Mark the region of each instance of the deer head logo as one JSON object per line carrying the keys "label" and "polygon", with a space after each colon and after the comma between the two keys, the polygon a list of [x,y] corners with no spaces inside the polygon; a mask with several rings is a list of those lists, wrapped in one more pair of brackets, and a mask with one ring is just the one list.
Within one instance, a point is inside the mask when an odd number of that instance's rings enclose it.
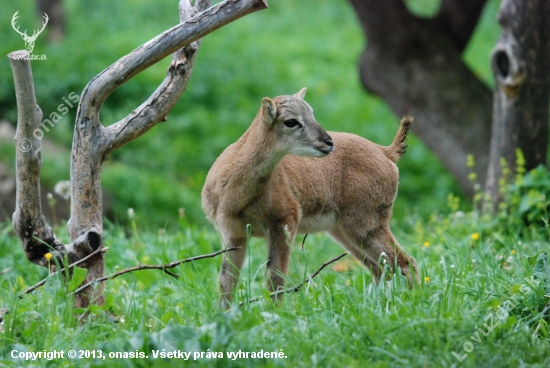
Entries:
{"label": "deer head logo", "polygon": [[42,29],[38,30],[34,30],[31,36],[27,35],[26,30],[20,33],[18,25],[16,28],[16,20],[19,16],[18,15],[18,11],[16,11],[12,18],[12,22],[11,23],[13,28],[16,32],[20,34],[24,41],[26,50],[30,53],[33,51],[35,42],[39,34],[43,31],[47,24],[49,19],[47,14],[45,13],[44,17],[43,17],[45,21],[43,23]]}

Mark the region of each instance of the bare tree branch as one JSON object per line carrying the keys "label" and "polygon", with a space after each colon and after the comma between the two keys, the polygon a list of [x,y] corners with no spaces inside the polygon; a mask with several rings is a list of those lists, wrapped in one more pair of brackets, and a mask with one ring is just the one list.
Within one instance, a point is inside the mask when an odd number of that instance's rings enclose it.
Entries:
{"label": "bare tree branch", "polygon": [[148,68],[172,53],[214,31],[219,28],[255,11],[267,8],[266,0],[226,0],[210,8],[203,11],[182,23],[164,32],[120,59],[95,77],[90,81],[83,92],[80,113],[89,118],[96,114],[106,99],[114,90],[140,72]]}
{"label": "bare tree branch", "polygon": [[[337,261],[350,253],[351,252],[347,251],[336,257],[324,263],[309,277],[303,282],[294,287],[281,290],[277,290],[269,295],[272,299],[279,295],[293,292],[297,292],[303,285],[309,283],[314,278],[328,265]],[[264,300],[266,299],[262,297],[258,297],[249,300],[240,302],[238,306],[243,306],[244,304],[248,304]]]}
{"label": "bare tree branch", "polygon": [[[177,50],[198,40],[205,35],[247,14],[267,7],[265,0],[226,0],[198,14],[158,36],[117,61],[94,78],[85,88],[77,116],[81,115],[82,120],[89,120],[95,124],[99,124],[99,109],[107,98],[114,90],[134,76]],[[175,102],[171,98],[168,103],[160,103],[156,111],[151,112],[139,119],[139,114],[151,105],[146,102],[134,112],[117,124],[105,129],[104,136],[114,140],[104,139],[98,153],[104,156],[106,152],[114,149],[144,133],[164,117]],[[165,85],[161,86],[154,94],[161,92],[163,88],[167,87],[171,84],[165,80]],[[176,74],[183,71],[175,64],[172,73]],[[137,127],[130,129],[129,122]]]}
{"label": "bare tree branch", "polygon": [[[169,98],[165,100],[157,97],[166,93],[164,84],[152,97],[162,107],[135,120],[142,125],[134,128],[124,120],[112,127],[104,129],[99,120],[99,113],[104,102],[113,91],[134,76],[165,57],[211,32],[247,14],[267,7],[265,0],[227,0],[203,11],[151,40],[120,59],[93,78],[85,88],[81,96],[76,118],[71,167],[72,188],[71,217],[69,224],[69,232],[72,239],[85,234],[84,240],[89,242],[92,250],[102,245],[101,206],[101,193],[100,166],[105,157],[106,152],[142,134],[167,115],[167,107],[172,107],[175,101]],[[152,106],[147,102],[138,109],[137,114]],[[74,213],[86,207],[88,215]],[[135,117],[131,114],[128,118],[129,122]],[[204,1],[197,4],[204,7]]]}
{"label": "bare tree branch", "polygon": [[138,271],[143,270],[149,270],[153,269],[160,270],[178,279],[179,275],[166,271],[167,270],[175,267],[181,264],[195,261],[208,258],[212,258],[224,253],[236,250],[240,248],[231,247],[231,248],[224,249],[210,254],[202,255],[197,256],[161,265],[141,265],[125,269],[110,275],[102,277],[98,279],[92,281],[80,287],[74,291],[75,295],[80,293],[87,288],[91,286],[96,282],[100,282],[109,280],[130,272]]}
{"label": "bare tree branch", "polygon": [[95,256],[100,253],[106,253],[109,248],[100,248],[87,256],[55,272],[50,273],[48,276],[36,284],[30,287],[19,294],[18,297],[21,299],[24,295],[29,293],[33,291],[39,287],[45,284],[48,279],[56,275],[61,272],[67,271],[71,271],[73,268],[86,262]]}
{"label": "bare tree branch", "polygon": [[[71,176],[72,188],[71,217],[68,224],[69,234],[72,240],[78,238],[82,241],[74,246],[85,245],[93,250],[103,246],[101,174],[101,165],[109,152],[145,132],[158,122],[164,119],[185,87],[190,74],[184,72],[186,67],[192,66],[196,46],[189,45],[205,35],[247,14],[267,7],[265,0],[226,0],[213,7],[205,10],[165,32],[123,57],[92,79],[84,89],[77,112],[71,159]],[[177,54],[168,77],[148,101],[141,105],[135,113],[109,128],[104,128],[98,119],[102,104],[115,89],[143,70],[186,45],[190,46]],[[99,256],[88,268],[86,283],[104,277],[103,257]],[[92,300],[103,301],[95,296],[86,299],[85,293],[77,294],[76,305],[85,306]],[[188,0],[182,0],[179,5],[186,10],[181,11],[180,16],[184,17],[195,13]],[[202,9],[209,4],[205,1],[199,1],[196,5]],[[101,293],[101,287],[94,290],[94,293]]]}
{"label": "bare tree branch", "polygon": [[[153,94],[140,106],[125,118],[118,122],[104,129],[105,150],[101,160],[105,160],[110,152],[145,133],[159,122],[166,120],[166,116],[176,103],[186,87],[194,66],[195,58],[202,39],[200,39],[180,49],[172,55],[172,61],[166,78]],[[180,0],[180,21],[182,22],[194,16],[196,12],[205,10],[210,4],[211,0],[203,0],[192,7],[188,0]]]}

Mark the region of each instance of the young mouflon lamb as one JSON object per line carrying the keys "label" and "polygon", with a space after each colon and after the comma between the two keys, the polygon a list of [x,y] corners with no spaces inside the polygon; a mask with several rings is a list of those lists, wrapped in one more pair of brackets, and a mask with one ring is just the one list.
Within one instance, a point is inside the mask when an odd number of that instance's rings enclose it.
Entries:
{"label": "young mouflon lamb", "polygon": [[269,246],[268,268],[270,275],[268,286],[271,290],[282,289],[289,264],[290,246],[298,233],[327,232],[372,271],[374,280],[378,280],[382,270],[378,260],[384,251],[390,267],[396,263],[411,285],[419,280],[415,259],[404,252],[390,231],[390,219],[398,185],[398,171],[396,163],[405,151],[405,142],[412,118],[404,117],[391,146],[382,146],[353,134],[334,132],[327,133],[314,118],[313,110],[304,100],[306,88],[296,94],[263,99],[259,112],[249,128],[237,142],[229,146],[217,159],[208,173],[202,193],[202,206],[209,220],[216,225],[225,247],[239,247],[236,251],[224,253],[219,279],[220,287],[220,304],[229,306],[245,258],[247,241],[247,224],[251,225],[252,236],[266,238]]}

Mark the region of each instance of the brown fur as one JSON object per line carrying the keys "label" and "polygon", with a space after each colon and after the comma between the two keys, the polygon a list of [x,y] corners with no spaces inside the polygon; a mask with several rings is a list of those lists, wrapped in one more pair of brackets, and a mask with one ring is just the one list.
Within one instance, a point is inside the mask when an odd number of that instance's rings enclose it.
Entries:
{"label": "brown fur", "polygon": [[[290,246],[297,233],[327,232],[373,272],[376,281],[382,272],[377,262],[383,251],[387,256],[387,262],[391,267],[396,262],[411,284],[418,279],[416,261],[404,252],[390,231],[389,224],[398,185],[398,170],[395,163],[405,151],[405,140],[413,118],[404,118],[392,144],[384,147],[352,134],[332,132],[328,135],[315,120],[311,109],[303,99],[305,89],[293,96],[280,96],[273,99],[264,99],[261,109],[250,127],[241,138],[222,153],[209,171],[202,194],[203,209],[220,233],[225,247],[241,247],[238,251],[225,253],[219,278],[221,291],[220,301],[227,306],[237,282],[246,251],[246,225],[251,224],[253,236],[266,237],[268,241],[270,278],[268,286],[271,290],[282,289],[289,262]],[[303,125],[303,129],[288,130],[283,124],[284,120],[296,119]]]}

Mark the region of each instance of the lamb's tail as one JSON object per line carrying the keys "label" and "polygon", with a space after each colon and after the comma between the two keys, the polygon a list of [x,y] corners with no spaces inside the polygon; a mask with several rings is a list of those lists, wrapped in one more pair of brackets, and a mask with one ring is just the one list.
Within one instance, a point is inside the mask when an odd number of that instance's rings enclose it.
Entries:
{"label": "lamb's tail", "polygon": [[383,147],[383,150],[387,157],[394,162],[397,162],[402,156],[406,152],[407,144],[405,143],[408,135],[408,133],[413,121],[413,117],[408,116],[401,119],[400,126],[392,143],[390,146]]}

